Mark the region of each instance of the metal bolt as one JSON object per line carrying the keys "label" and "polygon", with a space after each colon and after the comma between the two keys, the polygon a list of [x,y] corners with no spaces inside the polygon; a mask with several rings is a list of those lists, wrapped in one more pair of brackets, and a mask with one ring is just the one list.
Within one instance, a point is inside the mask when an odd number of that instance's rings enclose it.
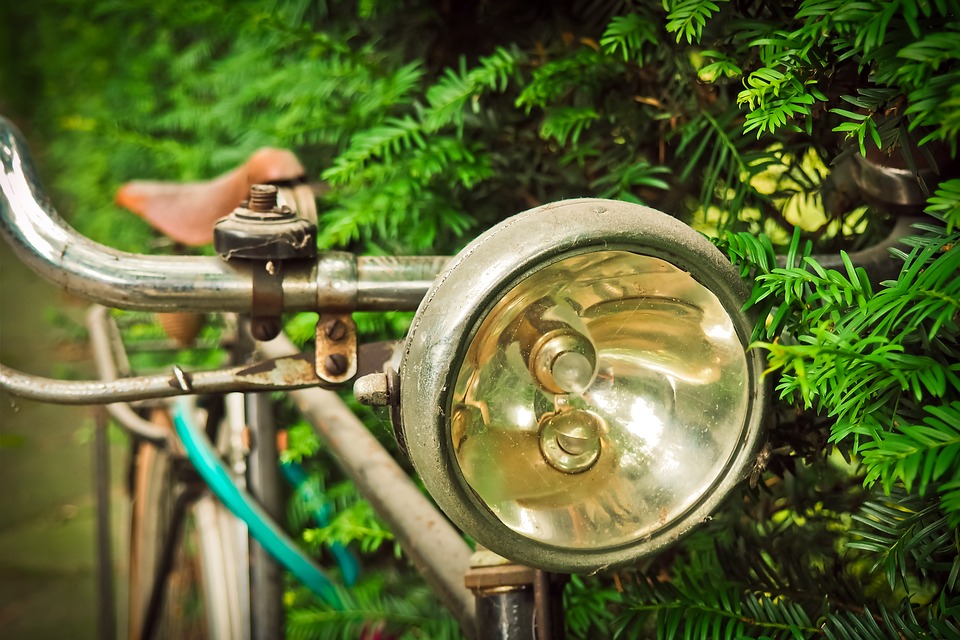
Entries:
{"label": "metal bolt", "polygon": [[275,185],[255,184],[250,187],[248,208],[252,211],[259,212],[270,212],[277,206],[278,200],[278,189]]}
{"label": "metal bolt", "polygon": [[357,379],[354,385],[354,395],[359,403],[369,406],[385,406],[390,404],[390,398],[388,380],[386,375],[382,373],[372,373]]}
{"label": "metal bolt", "polygon": [[347,327],[345,323],[339,319],[335,318],[326,323],[324,329],[326,337],[331,340],[337,342],[343,339],[346,335],[347,331]]}
{"label": "metal bolt", "polygon": [[279,318],[251,318],[250,333],[256,340],[264,342],[269,341],[277,337],[280,333],[281,327]]}
{"label": "metal bolt", "polygon": [[326,357],[324,361],[324,368],[328,375],[337,376],[344,374],[347,370],[347,358],[342,354],[331,354]]}

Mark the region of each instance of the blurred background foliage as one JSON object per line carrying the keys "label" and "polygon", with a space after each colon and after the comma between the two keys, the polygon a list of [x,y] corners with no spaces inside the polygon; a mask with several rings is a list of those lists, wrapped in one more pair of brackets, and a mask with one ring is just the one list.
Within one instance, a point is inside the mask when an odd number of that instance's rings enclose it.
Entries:
{"label": "blurred background foliage", "polygon": [[[757,328],[780,393],[773,428],[751,479],[715,518],[682,544],[628,572],[573,580],[566,594],[570,637],[958,637],[960,605],[960,352],[958,348],[960,188],[956,167],[960,114],[960,10],[955,0],[801,0],[777,3],[715,0],[411,1],[39,0],[0,7],[0,105],[33,139],[60,208],[81,231],[102,242],[129,250],[163,250],[163,243],[138,219],[109,205],[122,182],[136,178],[196,180],[224,173],[265,144],[295,149],[318,187],[322,245],[369,253],[452,253],[485,228],[521,210],[567,197],[600,196],[644,203],[675,215],[715,238],[755,284],[754,302],[771,323]],[[349,519],[326,533],[307,532],[305,540],[334,538],[359,544],[376,559],[371,582],[356,595],[374,628],[415,637],[438,637],[451,632],[420,596],[403,600],[415,575],[380,547],[391,538],[342,479],[308,428],[299,427],[293,450],[336,495]],[[804,256],[874,243],[892,225],[893,213],[864,200],[839,166],[856,155],[907,171],[930,198],[927,217],[898,280],[880,288],[855,269],[825,271]],[[288,634],[298,638],[334,636],[349,625],[292,586]],[[365,331],[403,334],[406,316],[363,317]],[[381,422],[368,414],[369,424],[389,441]],[[786,267],[777,267],[774,252],[788,253]],[[291,323],[309,330],[309,317]]]}

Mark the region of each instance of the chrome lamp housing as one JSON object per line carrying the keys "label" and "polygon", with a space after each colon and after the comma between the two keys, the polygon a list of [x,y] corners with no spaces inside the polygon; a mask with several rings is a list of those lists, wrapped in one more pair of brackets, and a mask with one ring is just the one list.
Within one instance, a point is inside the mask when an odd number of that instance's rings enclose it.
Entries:
{"label": "chrome lamp housing", "polygon": [[742,309],[749,292],[736,270],[710,242],[678,220],[648,207],[599,199],[576,199],[542,206],[515,216],[480,236],[453,259],[421,303],[406,341],[397,377],[399,407],[394,418],[410,459],[430,494],[453,522],[483,546],[513,561],[552,571],[586,573],[628,564],[668,546],[707,518],[753,466],[767,402],[761,354],[747,348],[754,321]]}

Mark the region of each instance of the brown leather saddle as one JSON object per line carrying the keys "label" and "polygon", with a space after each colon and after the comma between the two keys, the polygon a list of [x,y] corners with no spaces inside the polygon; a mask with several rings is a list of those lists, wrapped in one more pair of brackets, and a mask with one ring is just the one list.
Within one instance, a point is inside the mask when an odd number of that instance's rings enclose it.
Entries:
{"label": "brown leather saddle", "polygon": [[214,224],[246,199],[251,185],[266,183],[276,184],[280,189],[280,201],[310,220],[316,222],[316,205],[312,188],[306,183],[304,167],[290,150],[274,148],[262,148],[251,155],[242,165],[213,179],[195,182],[134,181],[124,184],[116,193],[116,203],[142,217],[153,227],[177,242],[193,246],[212,243]]}

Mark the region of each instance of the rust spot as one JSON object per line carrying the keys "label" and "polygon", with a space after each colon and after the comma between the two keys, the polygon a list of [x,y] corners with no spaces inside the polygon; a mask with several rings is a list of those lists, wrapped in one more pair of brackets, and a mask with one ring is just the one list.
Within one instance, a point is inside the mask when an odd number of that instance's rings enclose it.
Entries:
{"label": "rust spot", "polygon": [[236,377],[253,384],[274,385],[278,384],[291,385],[310,385],[320,382],[315,373],[312,354],[303,353],[297,355],[263,361],[241,370],[236,373]]}
{"label": "rust spot", "polygon": [[237,376],[256,376],[264,373],[268,373],[278,368],[278,364],[279,360],[292,361],[303,361],[312,366],[311,354],[302,353],[294,356],[289,356],[279,359],[272,359],[257,363],[247,368],[241,370],[237,372]]}

